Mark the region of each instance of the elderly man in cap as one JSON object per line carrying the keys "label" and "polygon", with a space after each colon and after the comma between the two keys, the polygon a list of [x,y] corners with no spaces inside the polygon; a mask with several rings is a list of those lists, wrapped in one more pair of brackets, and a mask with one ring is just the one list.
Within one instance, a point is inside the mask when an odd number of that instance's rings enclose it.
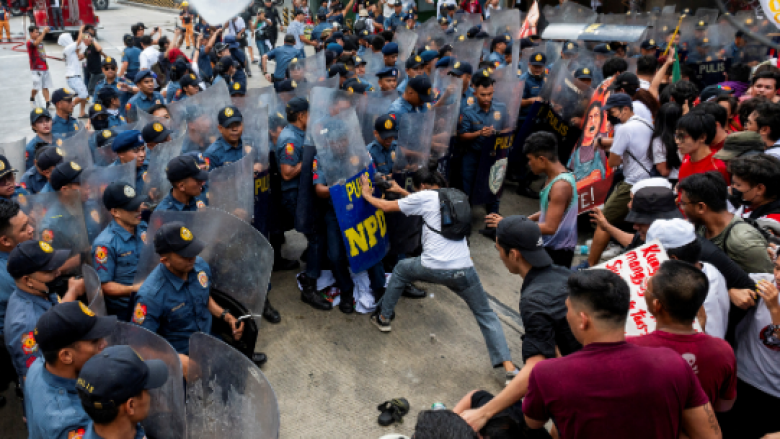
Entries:
{"label": "elderly man in cap", "polygon": [[407,86],[402,95],[389,106],[387,112],[397,118],[408,113],[423,113],[428,111],[431,106],[433,99],[432,85],[430,79],[426,76],[418,76],[410,79]]}
{"label": "elderly man in cap", "polygon": [[147,224],[142,220],[142,207],[147,197],[138,194],[129,184],[122,182],[113,182],[107,186],[103,194],[103,204],[113,219],[97,237],[92,246],[93,263],[101,283],[108,313],[117,317],[121,321],[130,321],[131,312],[130,305],[130,297],[140,289],[140,284],[133,283],[142,249],[146,241]]}
{"label": "elderly man in cap", "polygon": [[101,353],[107,344],[106,340],[113,332],[116,326],[116,317],[99,317],[82,303],[75,301],[54,306],[40,316],[31,332],[33,347],[43,356],[30,365],[24,386],[25,396],[25,412],[30,439],[59,438],[75,438],[82,437],[89,423],[89,419],[83,409],[76,391],[78,376],[88,360]]}
{"label": "elderly man in cap", "polygon": [[136,172],[135,187],[139,192],[143,189],[144,182],[143,178],[148,168],[148,163],[146,160],[146,150],[144,140],[141,132],[137,130],[128,130],[118,134],[111,146],[112,150],[117,154],[117,158],[110,166],[118,166],[133,161],[136,163]]}
{"label": "elderly man in cap", "polygon": [[145,360],[129,345],[110,346],[87,361],[80,371],[76,387],[83,409],[92,421],[84,433],[83,439],[97,439],[111,437],[123,439],[146,438],[141,422],[148,417],[150,405],[150,391],[161,387],[168,381],[168,369],[166,363],[159,359]]}
{"label": "elderly man in cap", "polygon": [[208,179],[208,172],[200,168],[195,157],[184,155],[171,159],[166,167],[166,175],[172,186],[170,193],[164,198],[159,203],[155,210],[162,211],[197,211],[199,207],[205,207],[205,203],[203,193],[205,184]]}
{"label": "elderly man in cap", "polygon": [[183,223],[175,221],[162,225],[154,237],[155,252],[160,255],[160,263],[151,273],[140,288],[136,296],[133,311],[132,322],[158,334],[167,340],[180,355],[185,371],[188,364],[189,338],[195,332],[210,333],[213,317],[222,319],[232,327],[234,340],[239,340],[243,334],[244,323],[240,322],[226,309],[217,304],[210,295],[211,279],[212,279],[210,267],[199,255],[207,245],[202,241],[197,239]]}
{"label": "elderly man in cap", "polygon": [[68,280],[68,290],[62,298],[50,292],[47,285],[60,275],[60,269],[70,256],[71,250],[55,250],[48,242],[29,240],[17,245],[8,257],[8,272],[15,281],[16,287],[8,302],[5,327],[5,345],[12,357],[17,374],[22,379],[26,377],[29,368],[44,351],[36,344],[37,336],[34,332],[38,320],[43,313],[59,303],[76,301],[85,292],[83,279],[73,277]]}
{"label": "elderly man in cap", "polygon": [[16,184],[16,178],[15,174],[19,172],[12,167],[10,163],[5,156],[0,155],[0,198],[11,199],[17,199],[21,196],[22,197],[28,195],[27,190],[22,186]]}
{"label": "elderly man in cap", "polygon": [[21,179],[21,186],[32,194],[39,193],[47,184],[54,168],[58,164],[62,162],[63,158],[61,150],[57,147],[51,146],[47,146],[38,150],[36,153],[33,166],[24,173]]}
{"label": "elderly man in cap", "polygon": [[52,119],[52,133],[66,136],[77,131],[81,128],[78,122],[72,115],[74,105],[73,101],[77,94],[66,88],[56,89],[51,99],[55,107],[56,113]]}
{"label": "elderly man in cap", "polygon": [[156,104],[162,104],[165,100],[160,93],[155,91],[156,81],[156,75],[150,70],[141,70],[136,75],[134,79],[135,83],[139,90],[127,103],[125,109],[129,123],[133,123],[137,121],[137,116],[136,109],[147,111]]}
{"label": "elderly man in cap", "polygon": [[27,170],[32,167],[34,158],[37,150],[44,145],[53,144],[53,137],[52,133],[53,121],[50,112],[45,108],[37,107],[30,112],[30,120],[31,128],[35,135],[25,146],[25,162]]}

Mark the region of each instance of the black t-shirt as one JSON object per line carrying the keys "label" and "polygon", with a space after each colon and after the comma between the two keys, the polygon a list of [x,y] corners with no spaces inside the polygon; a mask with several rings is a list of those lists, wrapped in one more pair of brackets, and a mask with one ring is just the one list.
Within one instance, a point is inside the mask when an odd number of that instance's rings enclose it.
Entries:
{"label": "black t-shirt", "polygon": [[275,29],[280,25],[281,21],[276,8],[272,6],[272,7],[265,8],[265,15],[267,19],[271,21],[270,28]]}
{"label": "black t-shirt", "polygon": [[[182,19],[182,23],[185,24],[190,24],[192,21],[192,14],[186,11],[181,11],[180,16]],[[186,13],[186,17],[185,15]]]}
{"label": "black t-shirt", "polygon": [[100,52],[95,49],[94,43],[86,47],[85,51],[86,61],[86,70],[91,74],[101,74],[102,72],[101,63],[102,65],[102,58]]}
{"label": "black t-shirt", "polygon": [[143,50],[142,46],[141,45],[141,41],[142,37],[133,37],[134,41],[133,46]]}

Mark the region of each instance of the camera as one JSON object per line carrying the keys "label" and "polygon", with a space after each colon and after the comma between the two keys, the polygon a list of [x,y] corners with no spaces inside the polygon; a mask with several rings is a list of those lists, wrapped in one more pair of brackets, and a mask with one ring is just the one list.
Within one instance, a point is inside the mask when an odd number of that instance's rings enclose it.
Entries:
{"label": "camera", "polygon": [[381,191],[384,199],[391,201],[399,199],[403,197],[399,194],[387,191],[392,187],[393,178],[391,174],[385,174],[378,172],[374,174],[373,182],[373,186]]}

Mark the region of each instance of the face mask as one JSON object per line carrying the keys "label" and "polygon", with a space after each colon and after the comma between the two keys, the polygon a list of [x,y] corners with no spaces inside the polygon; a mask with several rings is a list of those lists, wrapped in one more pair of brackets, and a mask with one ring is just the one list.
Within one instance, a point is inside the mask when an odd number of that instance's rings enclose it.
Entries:
{"label": "face mask", "polygon": [[544,76],[543,74],[537,75],[530,74],[531,77],[537,80],[542,80]]}
{"label": "face mask", "polygon": [[109,122],[106,118],[105,120],[96,120],[92,121],[92,126],[93,126],[95,130],[103,130],[109,128]]}
{"label": "face mask", "polygon": [[734,206],[749,206],[753,203],[750,201],[748,201],[743,198],[745,192],[738,191],[732,187],[730,190],[731,193],[728,197],[729,202]]}
{"label": "face mask", "polygon": [[117,109],[107,109],[106,111],[110,114],[116,116],[119,114],[119,110]]}
{"label": "face mask", "polygon": [[607,117],[608,121],[611,123],[613,127],[617,125],[622,123],[621,119],[610,114],[608,114]]}

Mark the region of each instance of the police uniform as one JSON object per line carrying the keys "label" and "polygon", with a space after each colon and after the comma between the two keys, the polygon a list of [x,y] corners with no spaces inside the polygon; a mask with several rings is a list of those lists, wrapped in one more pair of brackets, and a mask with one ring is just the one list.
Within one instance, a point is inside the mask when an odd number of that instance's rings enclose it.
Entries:
{"label": "police uniform", "polygon": [[288,67],[291,62],[300,56],[300,49],[296,49],[293,45],[285,44],[274,49],[267,53],[267,60],[275,59],[276,61],[273,77],[275,81],[279,81],[285,79]]}
{"label": "police uniform", "polygon": [[[116,77],[113,82],[109,83],[104,79],[97,83],[94,90],[93,97],[93,103],[98,101],[97,97],[100,90],[107,87],[114,89],[117,93],[117,95],[121,95],[122,91],[119,90],[118,85],[118,80]],[[104,104],[108,104],[106,101]]]}
{"label": "police uniform", "polygon": [[[531,99],[539,96],[546,79],[544,75],[540,78],[535,77],[529,73],[531,71],[527,71],[521,75],[520,80],[524,81],[524,86],[522,99]],[[521,107],[520,112],[520,116],[524,118],[528,113],[531,107],[530,104],[529,106]]]}
{"label": "police uniform", "polygon": [[[135,188],[139,191],[142,191],[144,186],[145,181],[144,178],[147,172],[149,163],[148,160],[144,160],[141,166],[136,168]],[[123,164],[118,157],[112,164],[108,166],[119,166]]]}
{"label": "police uniform", "polygon": [[20,380],[26,376],[28,369],[41,354],[36,343],[33,332],[39,317],[46,311],[59,302],[59,297],[54,293],[50,293],[45,297],[31,294],[15,288],[8,301],[6,312],[6,318],[4,331],[6,347],[12,358],[15,370]]}
{"label": "police uniform", "polygon": [[[505,119],[506,115],[506,105],[493,101],[489,109],[485,111],[476,103],[466,108],[461,114],[461,121],[459,131],[460,134],[471,133],[481,130],[486,126],[494,126],[496,122]],[[492,148],[495,141],[495,136],[486,137],[480,136],[471,141],[466,152],[463,157],[463,187],[464,191],[467,195],[471,196],[474,187],[483,148]],[[488,213],[493,213],[498,211],[498,201],[486,207]]]}
{"label": "police uniform", "polygon": [[[305,137],[306,133],[295,125],[289,124],[284,127],[277,140],[276,149],[276,156],[280,166],[283,164],[295,166],[302,161]],[[299,187],[299,176],[289,180],[282,180],[281,186],[283,193],[283,198],[285,193],[290,191]]]}
{"label": "police uniform", "polygon": [[[385,20],[385,27],[389,27],[394,28],[404,27],[404,13],[399,14],[394,12]],[[395,0],[398,1],[400,0]]]}
{"label": "police uniform", "polygon": [[224,165],[230,164],[239,160],[245,155],[243,147],[243,140],[239,139],[238,146],[232,146],[220,136],[214,143],[210,145],[204,153],[204,156],[210,160],[210,166],[215,169]]}
{"label": "police uniform", "polygon": [[500,54],[496,52],[491,52],[487,60],[488,61],[492,63],[498,68],[505,67],[507,64],[504,55]]}
{"label": "police uniform", "polygon": [[403,98],[404,97],[400,97],[393,102],[392,102],[387,111],[388,113],[399,117],[404,114],[411,113],[424,113],[428,111],[428,106],[424,103],[419,107],[415,107],[410,103]]}
{"label": "police uniform", "polygon": [[48,182],[48,179],[39,172],[37,167],[33,165],[33,166],[26,171],[23,175],[21,179],[21,186],[32,194],[39,193],[45,186]]}
{"label": "police uniform", "polygon": [[194,197],[186,204],[182,203],[174,198],[171,191],[169,194],[160,201],[155,210],[158,211],[197,211],[199,207],[205,207],[206,204],[202,196]]}
{"label": "police uniform", "polygon": [[[147,224],[142,222],[136,226],[135,233],[130,233],[115,221],[111,221],[107,227],[98,235],[92,246],[95,268],[101,283],[114,282],[127,286],[132,285],[136,272],[142,249],[146,242]],[[130,298],[126,296],[121,297],[105,295],[105,300],[108,313],[112,315],[117,315],[120,320],[130,321]]]}
{"label": "police uniform", "polygon": [[52,119],[52,134],[61,134],[65,135],[79,131],[80,128],[77,120],[71,116],[68,116],[68,119],[62,119],[59,115],[55,114]]}
{"label": "police uniform", "polygon": [[148,111],[152,106],[164,103],[164,99],[159,92],[154,91],[150,96],[148,96],[142,92],[139,92],[131,98],[125,106],[127,116],[132,122],[137,120],[136,111],[138,109]]}
{"label": "police uniform", "polygon": [[35,155],[37,151],[36,145],[45,144],[50,144],[36,134],[27,144],[25,148],[25,164],[27,169],[33,168],[34,166]]}
{"label": "police uniform", "polygon": [[385,148],[375,140],[368,145],[368,149],[377,171],[384,174],[391,174],[396,156],[397,152],[397,143],[394,139],[389,148]]}
{"label": "police uniform", "polygon": [[746,63],[747,59],[744,47],[737,46],[735,42],[731,42],[725,49],[725,58],[732,60],[732,65],[739,63]]}
{"label": "police uniform", "polygon": [[8,272],[6,267],[10,253],[0,252],[0,338],[3,338],[6,318],[6,312],[9,300],[11,296],[16,289],[16,285],[14,280]]}
{"label": "police uniform", "polygon": [[140,59],[141,49],[134,47],[127,47],[123,50],[121,59],[122,63],[127,62],[128,66],[125,72],[125,77],[132,81],[134,80],[135,76],[140,70]]}

